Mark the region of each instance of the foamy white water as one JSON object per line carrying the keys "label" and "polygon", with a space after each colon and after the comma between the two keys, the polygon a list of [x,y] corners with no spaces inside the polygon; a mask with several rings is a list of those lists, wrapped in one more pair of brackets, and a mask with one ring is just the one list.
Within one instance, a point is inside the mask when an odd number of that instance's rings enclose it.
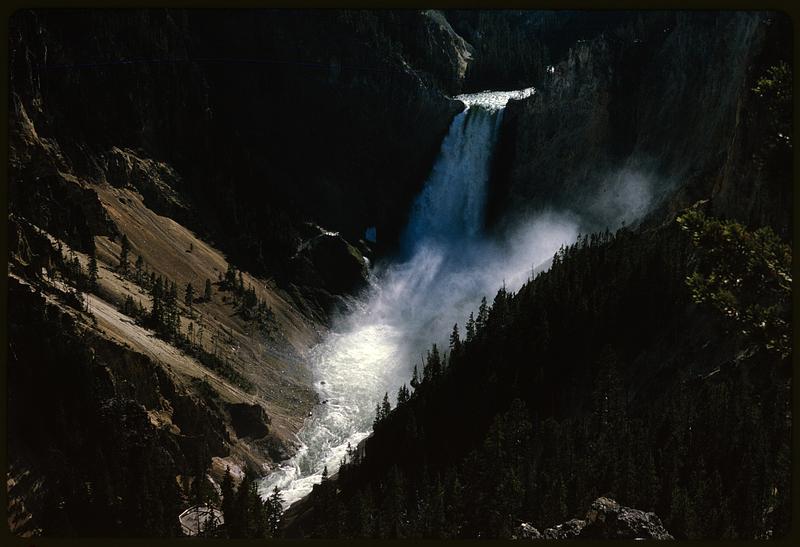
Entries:
{"label": "foamy white water", "polygon": [[362,310],[329,335],[325,341],[314,348],[309,358],[313,368],[315,386],[323,403],[317,406],[297,436],[303,445],[295,455],[262,481],[259,492],[266,497],[276,485],[282,490],[286,507],[309,493],[319,481],[326,465],[331,474],[337,470],[349,443],[354,447],[370,433],[377,392],[382,396],[391,386],[391,377],[397,374],[395,368],[399,363],[391,358],[400,344],[397,332],[390,324],[372,321],[367,317],[368,311]]}
{"label": "foamy white water", "polygon": [[349,444],[354,447],[371,432],[375,406],[387,391],[393,403],[398,388],[409,381],[412,369],[432,342],[445,341],[455,321],[461,324],[485,294],[490,300],[504,281],[513,291],[526,281],[532,267],[549,259],[561,244],[576,239],[577,225],[572,218],[555,215],[542,215],[503,241],[490,240],[483,236],[484,213],[492,156],[505,106],[511,98],[524,98],[534,93],[533,88],[507,92],[486,92],[457,96],[468,108],[454,117],[430,176],[413,206],[409,222],[402,240],[403,256],[374,274],[373,289],[360,310],[335,325],[327,339],[313,350],[310,360],[321,401],[298,435],[303,448],[260,483],[262,497],[268,495],[275,485],[283,491],[286,507],[309,493],[320,480],[325,466],[330,474],[337,470]]}

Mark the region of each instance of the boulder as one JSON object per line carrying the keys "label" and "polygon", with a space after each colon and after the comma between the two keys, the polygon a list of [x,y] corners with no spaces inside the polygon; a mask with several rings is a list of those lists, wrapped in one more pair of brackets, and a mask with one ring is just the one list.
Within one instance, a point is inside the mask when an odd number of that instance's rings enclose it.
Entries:
{"label": "boulder", "polygon": [[544,539],[571,539],[581,537],[583,530],[587,525],[586,521],[578,519],[572,519],[564,523],[548,529],[544,530],[542,537]]}
{"label": "boulder", "polygon": [[273,462],[280,462],[289,459],[293,453],[293,449],[280,439],[274,435],[268,435],[253,442],[255,446],[267,454]]}
{"label": "boulder", "polygon": [[515,532],[512,536],[512,539],[542,539],[542,535],[538,529],[527,523],[522,522],[519,526]]}
{"label": "boulder", "polygon": [[600,497],[593,502],[586,514],[584,519],[573,519],[553,527],[548,528],[541,532],[530,524],[524,522],[519,525],[511,538],[515,539],[634,539],[638,540],[647,539],[669,540],[674,539],[665,529],[660,519],[655,513],[643,511],[622,506],[614,500],[606,497]]}
{"label": "boulder", "polygon": [[595,539],[674,539],[665,529],[659,517],[654,512],[647,512],[622,506],[612,499],[601,497],[593,502],[585,518],[587,524],[580,537]]}
{"label": "boulder", "polygon": [[337,233],[329,232],[318,228],[319,233],[311,237],[301,245],[293,260],[295,276],[302,284],[324,290],[333,295],[352,294],[367,284],[368,270],[367,262],[361,252]]}

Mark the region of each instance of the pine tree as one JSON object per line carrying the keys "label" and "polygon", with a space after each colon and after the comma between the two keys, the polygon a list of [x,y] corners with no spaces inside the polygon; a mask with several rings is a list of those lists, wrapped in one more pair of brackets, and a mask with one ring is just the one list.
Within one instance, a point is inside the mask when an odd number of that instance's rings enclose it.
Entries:
{"label": "pine tree", "polygon": [[89,255],[88,278],[88,289],[92,292],[96,292],[98,288],[98,266],[94,246],[93,244]]}
{"label": "pine tree", "polygon": [[397,408],[404,404],[409,400],[410,396],[409,390],[404,383],[398,390],[397,401]]}
{"label": "pine tree", "polygon": [[212,297],[212,287],[211,280],[207,278],[205,281],[204,299],[206,302],[210,302]]}
{"label": "pine tree", "polygon": [[254,499],[253,493],[254,479],[249,469],[246,469],[242,480],[237,491],[235,499],[234,510],[237,515],[234,521],[235,525],[230,530],[231,536],[236,537],[251,538],[255,537],[258,525],[256,518],[257,512],[256,502],[260,503],[260,500]]}
{"label": "pine tree", "polygon": [[252,535],[249,537],[260,538],[269,537],[269,525],[267,517],[267,506],[266,501],[262,500],[258,492],[258,485],[256,481],[253,481],[250,486],[250,494],[252,506]]}
{"label": "pine tree", "polygon": [[446,471],[445,478],[445,494],[444,498],[445,504],[445,513],[447,517],[447,525],[445,531],[444,537],[449,538],[458,538],[461,532],[464,501],[464,490],[457,473],[452,466]]}
{"label": "pine tree", "polygon": [[445,517],[445,510],[444,489],[438,474],[430,486],[428,494],[429,496],[429,528],[427,533],[428,537],[435,539],[444,539],[446,526]]}
{"label": "pine tree", "polygon": [[135,274],[137,283],[141,283],[142,281],[143,272],[144,268],[144,264],[142,256],[138,254],[135,264]]}
{"label": "pine tree", "polygon": [[494,328],[504,328],[508,322],[509,308],[509,294],[506,289],[504,283],[503,287],[496,294],[491,310],[492,321]]}
{"label": "pine tree", "polygon": [[439,377],[442,371],[442,362],[437,345],[434,343],[431,350],[428,354],[423,372],[423,381],[427,382],[428,381],[433,380]]}
{"label": "pine tree", "polygon": [[468,320],[466,324],[466,342],[468,343],[475,339],[475,324],[474,315],[471,311]]}
{"label": "pine tree", "polygon": [[208,506],[210,513],[206,519],[203,523],[198,535],[211,538],[218,537],[219,522],[214,511],[213,506]]}
{"label": "pine tree", "polygon": [[267,500],[266,505],[267,530],[270,537],[278,537],[282,520],[283,508],[283,498],[281,492],[276,486]]}
{"label": "pine tree", "polygon": [[169,300],[169,307],[170,311],[169,320],[167,327],[169,335],[173,336],[178,332],[179,328],[178,297],[178,291],[176,282],[172,281],[170,285]]}
{"label": "pine tree", "polygon": [[488,307],[485,295],[482,299],[480,304],[477,318],[475,322],[475,333],[477,334],[481,332],[486,326],[488,319]]}
{"label": "pine tree", "polygon": [[358,490],[354,498],[354,502],[352,506],[351,525],[351,533],[356,538],[370,538],[374,536],[375,514],[374,500],[371,493],[371,489],[368,485],[366,488]]}
{"label": "pine tree", "polygon": [[236,528],[235,502],[233,482],[229,467],[226,467],[226,471],[221,484],[222,505],[221,506],[226,529]]}
{"label": "pine tree", "polygon": [[79,289],[82,284],[81,282],[83,275],[83,273],[81,265],[77,255],[73,254],[69,260],[66,265],[67,270],[67,274],[66,276],[74,286]]}
{"label": "pine tree", "polygon": [[124,233],[121,239],[121,248],[119,262],[119,269],[123,274],[127,274],[129,269],[129,264],[130,244],[127,237]]}
{"label": "pine tree", "polygon": [[685,280],[695,302],[709,305],[751,340],[784,359],[789,356],[791,347],[791,274],[792,258],[791,247],[785,243],[767,226],[752,232],[739,223],[706,217],[700,208],[694,207],[675,220],[691,237],[697,259],[695,271]]}
{"label": "pine tree", "polygon": [[184,303],[188,308],[191,313],[193,305],[194,299],[194,289],[191,283],[187,283],[185,290],[185,294]]}
{"label": "pine tree", "polygon": [[208,481],[207,475],[209,470],[209,464],[204,465],[200,464],[197,468],[195,476],[193,480],[190,496],[191,502],[195,505],[208,505],[217,500],[217,494],[213,487]]}
{"label": "pine tree", "polygon": [[459,331],[457,322],[456,324],[454,324],[452,332],[450,336],[450,342],[451,358],[456,355],[460,353],[461,349],[461,343]]}
{"label": "pine tree", "polygon": [[405,536],[404,523],[405,519],[403,497],[403,481],[397,466],[392,466],[389,472],[382,490],[380,513],[380,537],[390,539],[401,539]]}
{"label": "pine tree", "polygon": [[327,466],[324,466],[320,484],[314,486],[312,497],[316,513],[322,516],[316,521],[315,526],[314,536],[320,538],[337,538],[341,533],[344,525],[345,517],[342,513],[340,503],[336,495],[336,483],[329,478]]}
{"label": "pine tree", "polygon": [[410,382],[411,387],[415,389],[419,387],[420,384],[418,370],[416,365],[415,364],[413,371],[412,378]]}
{"label": "pine tree", "polygon": [[150,295],[152,300],[152,304],[150,318],[152,324],[154,328],[158,329],[162,323],[163,313],[163,279],[159,276],[154,281],[152,285]]}
{"label": "pine tree", "polygon": [[224,287],[228,290],[233,290],[235,286],[236,278],[236,270],[233,265],[229,263],[224,278]]}
{"label": "pine tree", "polygon": [[391,407],[390,402],[388,396],[388,392],[385,392],[381,407],[382,419],[386,418],[390,415],[391,411]]}
{"label": "pine tree", "polygon": [[127,295],[122,307],[122,313],[129,316],[134,317],[137,315],[136,311],[136,306],[134,301],[131,295]]}
{"label": "pine tree", "polygon": [[616,353],[609,345],[602,350],[599,362],[599,369],[592,396],[596,420],[595,430],[601,433],[617,431],[621,425],[625,415],[625,402],[621,387]]}

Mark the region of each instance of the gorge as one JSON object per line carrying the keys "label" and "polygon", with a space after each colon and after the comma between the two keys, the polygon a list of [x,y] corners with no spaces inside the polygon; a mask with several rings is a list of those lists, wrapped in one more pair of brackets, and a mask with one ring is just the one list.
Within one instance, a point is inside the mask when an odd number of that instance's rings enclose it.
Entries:
{"label": "gorge", "polygon": [[499,279],[506,279],[512,287],[522,284],[533,267],[547,260],[563,243],[571,243],[577,234],[573,225],[552,215],[528,226],[523,242],[518,234],[510,248],[488,240],[484,232],[484,214],[493,150],[507,100],[526,98],[535,92],[532,88],[513,92],[486,92],[454,97],[465,104],[465,110],[454,117],[428,179],[414,203],[403,237],[400,258],[381,265],[381,270],[374,273],[370,292],[352,315],[339,319],[328,339],[310,353],[316,386],[323,404],[318,406],[299,434],[302,445],[297,455],[263,482],[262,491],[266,497],[277,485],[283,492],[288,505],[311,491],[311,485],[320,481],[323,468],[334,474],[349,445],[355,447],[371,430],[375,406],[385,393],[394,393],[411,376],[411,365],[430,344],[433,333],[446,333],[452,324],[462,320],[484,295],[496,291]]}
{"label": "gorge", "polygon": [[[778,12],[611,12],[452,10],[21,10],[10,25],[9,273],[8,277],[9,525],[18,536],[159,536],[377,538],[639,537],[686,538],[778,537],[788,531],[791,412],[792,74],[792,21]],[[177,517],[204,507],[220,520],[188,526]],[[600,514],[632,516],[648,530],[597,522]]]}

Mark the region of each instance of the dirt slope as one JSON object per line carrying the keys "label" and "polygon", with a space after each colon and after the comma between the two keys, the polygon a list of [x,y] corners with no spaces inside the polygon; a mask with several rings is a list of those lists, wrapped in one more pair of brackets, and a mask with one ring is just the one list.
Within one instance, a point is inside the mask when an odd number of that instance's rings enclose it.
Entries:
{"label": "dirt slope", "polygon": [[[242,272],[243,286],[252,288],[275,314],[268,336],[238,314],[231,293],[222,289],[219,280],[228,268],[228,262],[221,252],[172,219],[157,214],[146,206],[141,195],[131,187],[118,188],[107,184],[91,184],[73,178],[72,183],[96,192],[100,203],[113,224],[130,241],[132,266],[138,256],[142,256],[145,271],[174,280],[178,287],[181,332],[186,333],[191,322],[195,333],[204,332],[198,342],[205,350],[226,360],[244,382],[238,385],[155,334],[121,311],[127,296],[148,311],[152,299],[144,288],[119,272],[120,236],[95,236],[98,267],[98,291],[85,295],[86,310],[93,319],[86,325],[106,338],[150,358],[165,368],[189,392],[197,391],[195,379],[203,381],[212,388],[214,398],[225,405],[245,404],[261,406],[266,413],[271,434],[283,447],[279,452],[288,455],[295,442],[295,435],[317,398],[311,386],[311,372],[303,356],[320,338],[323,328],[300,314],[287,295],[271,282]],[[214,459],[214,475],[220,475],[228,465],[238,475],[246,464],[267,470],[275,462],[263,445],[248,438],[238,438],[234,428],[228,423],[232,441],[230,457]],[[89,257],[39,229],[56,246],[60,244],[66,256],[76,255],[84,270],[88,271]],[[165,428],[175,427],[167,414],[150,412],[152,421]],[[191,282],[197,295],[191,309],[183,303],[186,284]],[[212,296],[209,302],[201,298],[206,278],[212,281]],[[43,277],[58,291],[69,290],[63,282]]]}

